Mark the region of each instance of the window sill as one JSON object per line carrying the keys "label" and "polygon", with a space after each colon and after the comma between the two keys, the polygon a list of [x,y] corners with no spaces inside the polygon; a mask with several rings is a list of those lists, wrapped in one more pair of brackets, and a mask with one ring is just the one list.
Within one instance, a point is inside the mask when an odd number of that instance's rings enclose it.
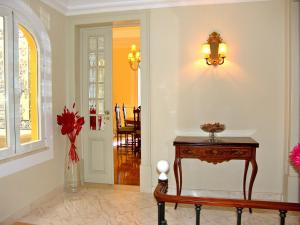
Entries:
{"label": "window sill", "polygon": [[16,154],[13,155],[0,160],[0,178],[1,178],[23,170],[31,167],[44,162],[53,158],[53,149],[48,147],[44,147],[36,149],[30,151]]}

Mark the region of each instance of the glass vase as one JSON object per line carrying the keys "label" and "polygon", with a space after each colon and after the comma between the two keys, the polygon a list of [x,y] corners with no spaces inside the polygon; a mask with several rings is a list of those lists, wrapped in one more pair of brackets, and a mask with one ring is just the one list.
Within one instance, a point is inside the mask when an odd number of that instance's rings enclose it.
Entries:
{"label": "glass vase", "polygon": [[67,149],[65,160],[65,168],[64,175],[65,183],[65,187],[64,187],[66,192],[77,192],[80,186],[80,161],[72,160],[69,155],[69,150]]}

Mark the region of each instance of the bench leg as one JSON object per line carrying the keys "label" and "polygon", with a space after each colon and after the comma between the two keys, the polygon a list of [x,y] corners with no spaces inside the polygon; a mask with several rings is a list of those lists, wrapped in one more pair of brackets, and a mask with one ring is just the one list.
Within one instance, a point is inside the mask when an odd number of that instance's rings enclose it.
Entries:
{"label": "bench leg", "polygon": [[157,203],[158,207],[158,225],[167,225],[167,221],[165,219],[165,202],[159,202]]}
{"label": "bench leg", "polygon": [[195,205],[196,217],[196,225],[200,225],[200,217],[201,205]]}

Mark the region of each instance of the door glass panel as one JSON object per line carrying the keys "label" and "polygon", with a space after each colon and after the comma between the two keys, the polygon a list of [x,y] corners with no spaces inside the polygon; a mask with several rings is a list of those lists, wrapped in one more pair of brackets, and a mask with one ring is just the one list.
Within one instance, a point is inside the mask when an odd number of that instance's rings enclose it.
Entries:
{"label": "door glass panel", "polygon": [[98,96],[96,97],[100,98],[104,98],[104,84],[102,83],[98,83]]}
{"label": "door glass panel", "polygon": [[89,63],[90,67],[92,67],[96,66],[96,54],[92,52],[92,53],[89,54]]}
{"label": "door glass panel", "polygon": [[89,82],[96,82],[96,68],[90,68],[89,73]]}
{"label": "door glass panel", "polygon": [[95,51],[97,48],[97,41],[96,37],[90,37],[89,40],[89,50],[91,51]]}
{"label": "door glass panel", "polygon": [[104,47],[105,41],[104,36],[98,36],[96,37],[92,37],[88,38],[88,59],[89,63],[88,64],[89,80],[88,85],[89,93],[88,98],[89,96],[89,102],[90,124],[90,130],[99,130],[103,129],[104,121],[104,95],[105,97],[104,88],[104,76],[105,68]]}
{"label": "door glass panel", "polygon": [[104,82],[104,68],[103,67],[99,67],[98,70],[98,79],[97,77],[98,81],[99,82]]}
{"label": "door glass panel", "polygon": [[31,34],[27,29],[20,25],[18,27],[18,31],[19,61],[18,59],[19,67],[19,74],[18,78],[20,91],[20,141],[21,144],[39,140],[39,124],[38,101],[38,53],[35,41]]}
{"label": "door glass panel", "polygon": [[98,49],[100,50],[104,50],[104,46],[105,42],[104,41],[104,37],[102,36],[100,37],[98,37]]}
{"label": "door glass panel", "polygon": [[103,51],[98,51],[98,67],[104,67],[105,65],[105,56]]}
{"label": "door glass panel", "polygon": [[4,40],[5,35],[4,24],[4,17],[0,17],[0,152],[2,147],[3,148],[7,147],[7,137],[6,108],[6,86],[5,73],[6,75],[5,66],[5,44],[6,44]]}
{"label": "door glass panel", "polygon": [[99,113],[100,114],[104,114],[104,100],[102,99],[103,100],[98,100],[97,105],[97,109]]}
{"label": "door glass panel", "polygon": [[94,83],[90,83],[89,88],[89,98],[96,98],[96,84]]}
{"label": "door glass panel", "polygon": [[100,67],[104,67],[105,65],[105,60],[101,58],[98,60],[98,66]]}

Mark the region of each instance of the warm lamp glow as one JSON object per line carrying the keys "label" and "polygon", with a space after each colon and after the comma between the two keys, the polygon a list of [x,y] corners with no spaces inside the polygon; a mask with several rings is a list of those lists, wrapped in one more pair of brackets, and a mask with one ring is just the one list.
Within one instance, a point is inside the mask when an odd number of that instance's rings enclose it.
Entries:
{"label": "warm lamp glow", "polygon": [[132,44],[131,49],[132,52],[135,52],[136,50],[136,45],[134,44]]}
{"label": "warm lamp glow", "polygon": [[128,61],[132,70],[136,71],[138,69],[139,65],[139,64],[141,60],[140,52],[136,50],[138,49],[137,48],[135,44],[132,44],[131,47],[131,49],[128,55]]}
{"label": "warm lamp glow", "polygon": [[213,65],[215,66],[223,64],[226,56],[227,49],[226,44],[221,41],[223,41],[219,34],[215,32],[214,32],[210,34],[206,44],[204,44],[202,49],[204,56],[205,61],[206,59],[206,64],[209,65]]}
{"label": "warm lamp glow", "polygon": [[220,57],[225,57],[225,56],[227,52],[227,47],[225,43],[220,43],[219,46],[219,53]]}
{"label": "warm lamp glow", "polygon": [[204,44],[202,49],[204,56],[205,59],[209,58],[209,56],[211,53],[210,49],[210,45],[208,44]]}

